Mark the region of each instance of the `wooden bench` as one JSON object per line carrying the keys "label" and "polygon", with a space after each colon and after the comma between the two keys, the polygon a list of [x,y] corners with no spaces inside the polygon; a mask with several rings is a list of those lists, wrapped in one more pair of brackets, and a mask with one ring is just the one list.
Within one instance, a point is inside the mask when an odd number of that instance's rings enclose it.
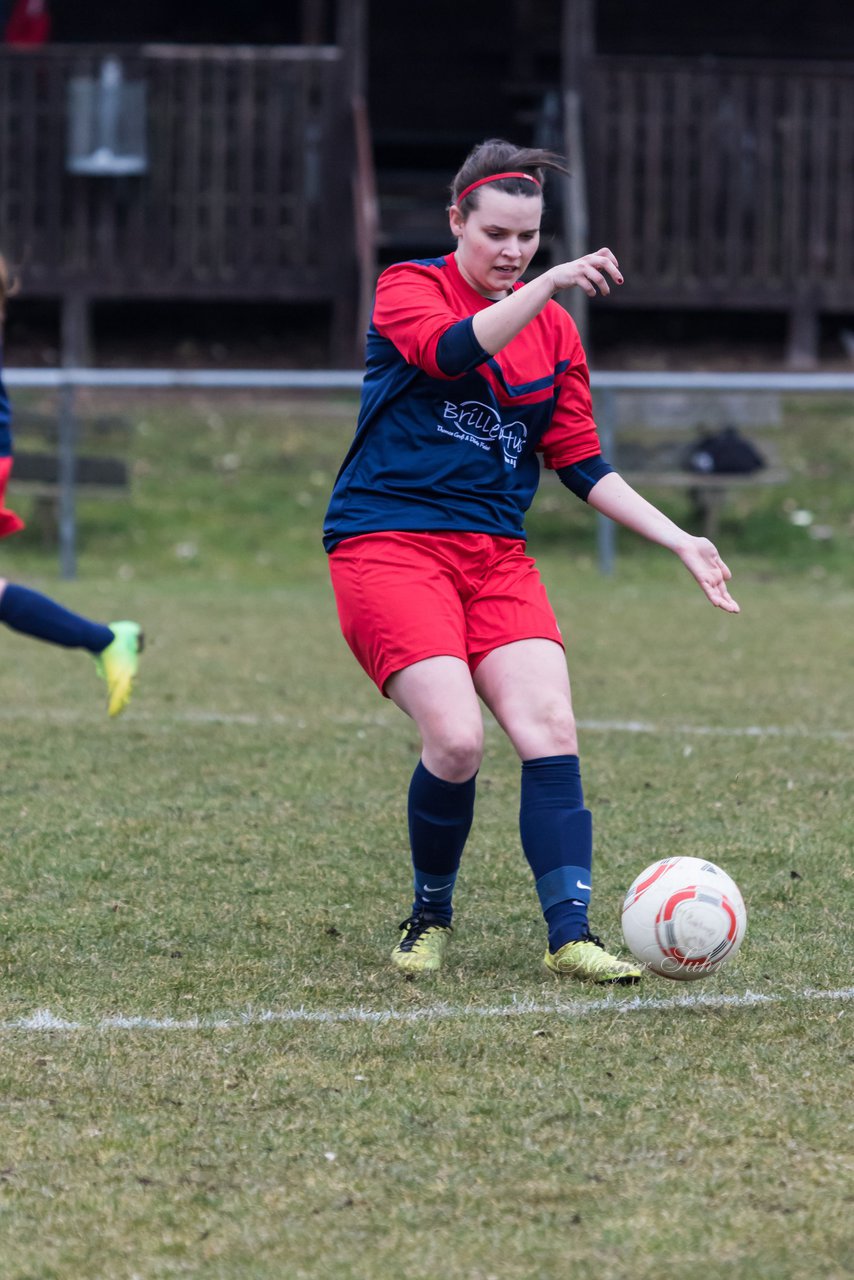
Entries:
{"label": "wooden bench", "polygon": [[[15,442],[14,463],[9,488],[9,498],[14,509],[16,496],[22,494],[33,498],[33,507],[26,520],[30,527],[39,530],[46,544],[55,545],[58,537],[60,493],[60,462],[57,446],[57,420],[49,415],[24,409],[16,411],[14,419]],[[115,453],[116,442],[127,440],[130,427],[125,418],[105,416],[88,420],[84,418],[79,422],[79,436],[85,447],[75,453],[74,490],[76,498],[125,500],[130,492],[131,473],[128,458]],[[114,452],[94,452],[93,446],[103,444]],[[28,440],[39,447],[27,448]]]}
{"label": "wooden bench", "polygon": [[[779,394],[760,391],[728,392],[685,390],[648,391],[640,388],[613,391],[609,413],[600,399],[595,402],[602,413],[600,429],[605,425],[604,451],[627,481],[643,493],[669,489],[683,490],[691,502],[690,528],[714,540],[718,533],[720,517],[729,495],[740,490],[751,490],[784,483],[788,474],[780,460],[774,436],[782,429],[783,416]],[[731,425],[759,451],[766,466],[749,473],[701,473],[689,469],[688,456],[703,437],[714,435]]]}
{"label": "wooden bench", "polygon": [[687,465],[688,454],[704,433],[693,427],[684,429],[674,440],[674,428],[670,427],[661,433],[667,439],[654,439],[651,432],[645,432],[643,440],[620,436],[616,464],[622,476],[642,493],[654,489],[677,489],[685,492],[692,503],[690,522],[692,529],[715,541],[718,535],[721,514],[730,493],[783,484],[788,478],[788,471],[781,465],[775,443],[753,433],[744,433],[764,458],[766,464],[760,469],[746,473],[703,473],[690,470]]}

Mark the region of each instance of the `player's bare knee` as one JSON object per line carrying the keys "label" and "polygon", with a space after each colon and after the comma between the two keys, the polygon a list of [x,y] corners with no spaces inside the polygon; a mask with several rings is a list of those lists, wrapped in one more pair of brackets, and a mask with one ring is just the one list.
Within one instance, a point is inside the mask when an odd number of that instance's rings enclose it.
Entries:
{"label": "player's bare knee", "polygon": [[537,730],[547,748],[542,754],[578,754],[578,743],[576,721],[571,708],[562,702],[548,704],[539,718]]}
{"label": "player's bare knee", "polygon": [[463,782],[474,776],[481,764],[483,752],[483,732],[474,728],[468,730],[463,725],[453,732],[430,744],[429,751],[425,749],[425,765],[437,776],[446,781],[455,782]]}

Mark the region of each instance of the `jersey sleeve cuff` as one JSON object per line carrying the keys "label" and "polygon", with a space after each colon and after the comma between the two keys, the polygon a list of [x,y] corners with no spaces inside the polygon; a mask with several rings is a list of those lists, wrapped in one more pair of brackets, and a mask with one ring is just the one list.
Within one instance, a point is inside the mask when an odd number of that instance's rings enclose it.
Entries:
{"label": "jersey sleeve cuff", "polygon": [[457,377],[474,369],[489,359],[489,353],[478,343],[473,330],[473,317],[469,317],[454,324],[443,333],[438,342],[436,349],[436,364],[439,370],[445,377],[452,378]]}
{"label": "jersey sleeve cuff", "polygon": [[604,476],[614,471],[613,467],[599,454],[574,464],[556,469],[557,474],[561,482],[582,500],[587,501],[590,492],[597,482]]}

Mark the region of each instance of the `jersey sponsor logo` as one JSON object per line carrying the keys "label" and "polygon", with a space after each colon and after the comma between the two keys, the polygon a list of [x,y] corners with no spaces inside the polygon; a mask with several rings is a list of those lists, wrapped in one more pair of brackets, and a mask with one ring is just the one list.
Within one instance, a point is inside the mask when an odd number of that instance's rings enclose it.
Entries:
{"label": "jersey sponsor logo", "polygon": [[527,439],[528,430],[524,423],[517,421],[505,424],[495,408],[476,401],[465,401],[460,404],[446,400],[443,412],[444,423],[453,424],[451,428],[440,423],[436,426],[438,431],[472,443],[486,450],[491,450],[497,441],[507,465],[515,468]]}

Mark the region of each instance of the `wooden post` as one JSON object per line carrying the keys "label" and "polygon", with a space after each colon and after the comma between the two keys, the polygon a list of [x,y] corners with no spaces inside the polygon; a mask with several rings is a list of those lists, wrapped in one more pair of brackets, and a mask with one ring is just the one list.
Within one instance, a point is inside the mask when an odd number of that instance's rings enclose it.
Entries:
{"label": "wooden post", "polygon": [[357,188],[359,159],[357,149],[357,104],[364,104],[367,96],[367,0],[348,0],[338,6],[336,41],[343,54],[343,71],[340,108],[341,128],[339,139],[344,149],[338,168],[343,181],[337,198],[351,201],[349,224],[351,228],[351,235],[338,246],[340,288],[333,306],[332,333],[332,358],[339,365],[356,367],[361,364],[363,356],[363,335],[361,329],[364,308],[360,294],[359,249],[357,242],[357,212],[353,198]]}
{"label": "wooden post", "polygon": [[580,91],[589,65],[596,52],[595,31],[595,0],[563,0],[563,8],[561,38],[561,63],[562,85],[564,92],[575,89]]}
{"label": "wooden post", "polygon": [[355,97],[367,97],[368,18],[367,13],[367,0],[347,0],[338,5],[338,20],[336,42],[343,49],[345,62],[346,95],[348,102]]}
{"label": "wooden post", "polygon": [[[563,236],[566,250],[572,259],[591,250],[588,240],[587,188],[585,167],[583,114],[585,79],[595,53],[595,0],[563,0],[561,39],[561,67],[565,149],[571,173],[566,183],[566,192],[563,204]],[[589,338],[589,305],[587,295],[579,288],[568,291],[564,304],[574,320],[586,350]]]}
{"label": "wooden post", "polygon": [[360,366],[364,361],[365,343],[378,271],[377,254],[379,218],[374,165],[370,127],[367,105],[361,96],[357,96],[352,103],[353,120],[355,135],[355,153],[353,183],[353,196],[358,270],[358,294],[355,341],[355,363]]}
{"label": "wooden post", "polygon": [[[586,172],[585,168],[580,93],[576,90],[568,90],[563,97],[565,150],[570,163],[571,173],[566,183],[566,191],[563,203],[563,240],[568,260],[573,260],[590,251],[589,236]],[[586,352],[589,340],[589,299],[582,289],[574,288],[563,292],[562,301],[575,323]]]}
{"label": "wooden post", "polygon": [[80,290],[73,289],[63,296],[61,307],[61,363],[64,368],[86,366],[91,365],[92,345],[91,320],[91,305],[90,298]]}

